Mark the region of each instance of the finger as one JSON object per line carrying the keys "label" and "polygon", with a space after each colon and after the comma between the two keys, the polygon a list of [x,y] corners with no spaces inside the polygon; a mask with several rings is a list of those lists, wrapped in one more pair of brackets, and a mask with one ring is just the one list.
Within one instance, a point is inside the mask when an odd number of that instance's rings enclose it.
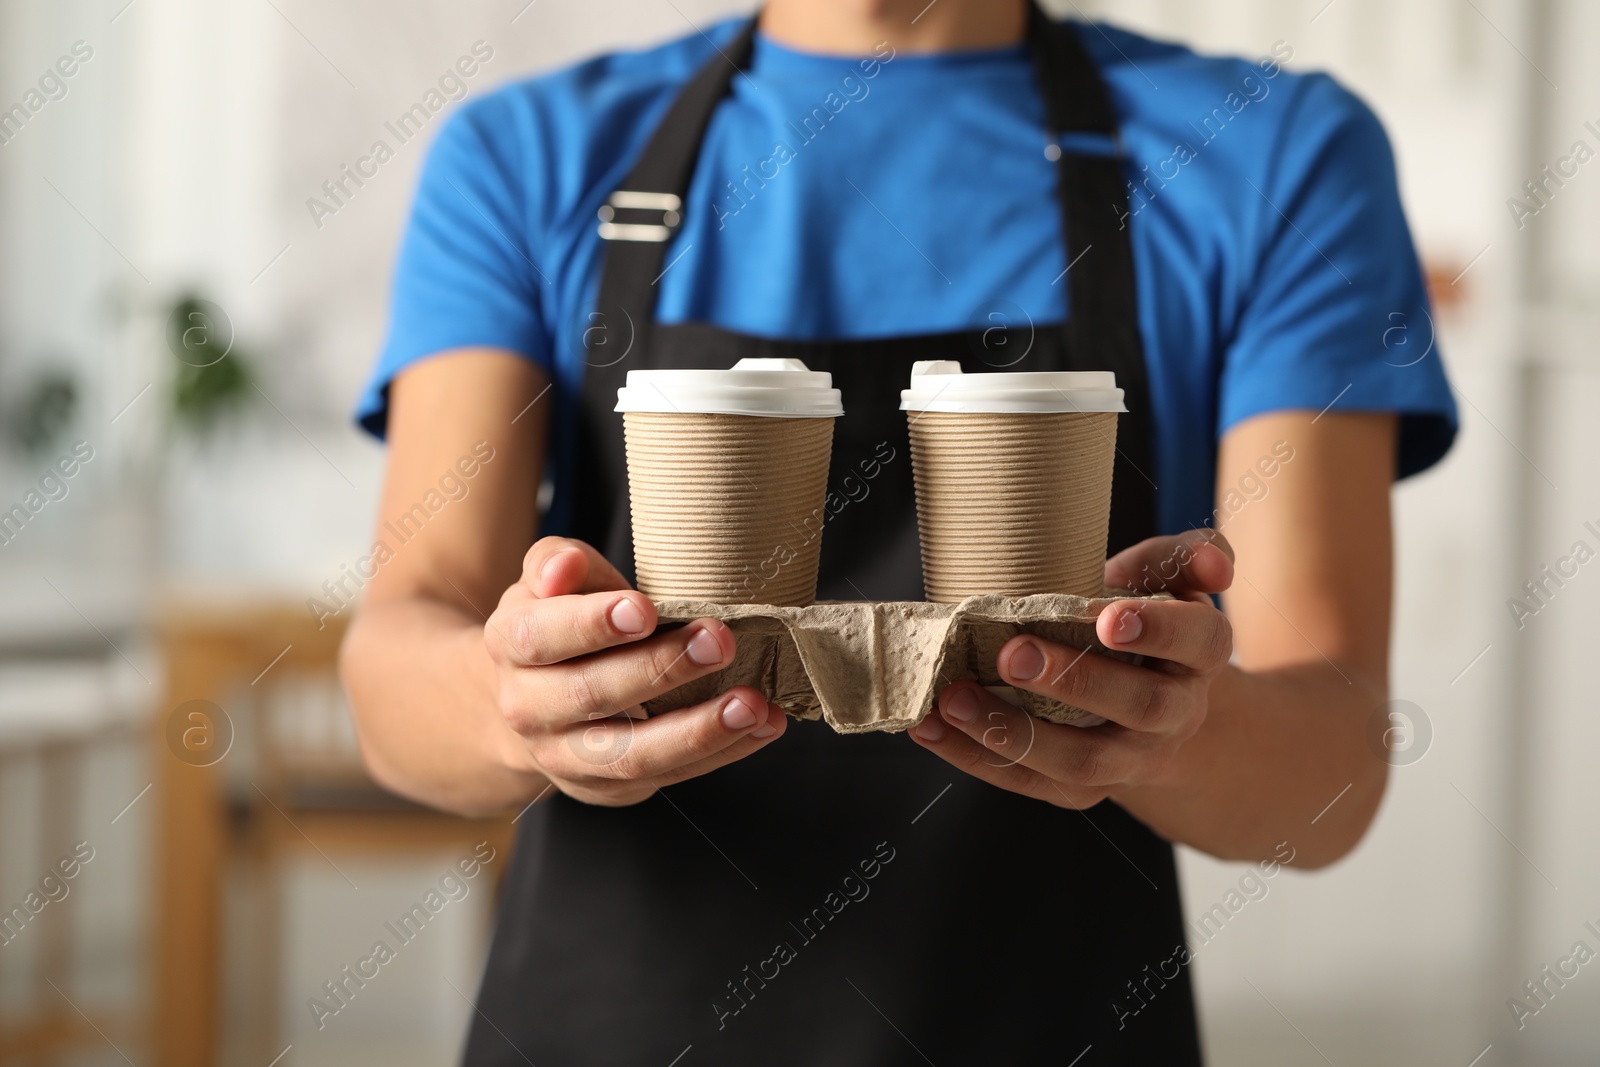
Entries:
{"label": "finger", "polygon": [[583,722],[590,719],[614,715],[622,709],[641,704],[732,663],[736,637],[724,623],[713,619],[699,619],[685,626],[636,643],[524,672],[523,686],[524,706],[551,710],[537,717],[547,724]]}
{"label": "finger", "polygon": [[[774,742],[785,733],[788,727],[789,717],[778,705],[768,703],[765,719],[755,729],[740,737],[725,749],[709,757],[658,774],[653,780],[658,785],[668,785],[700,776],[744,758]],[[670,711],[666,717],[678,714]]]}
{"label": "finger", "polygon": [[539,539],[525,555],[522,580],[536,596],[542,598],[561,595],[629,589],[630,585],[610,562],[589,544],[575,539],[551,536]]}
{"label": "finger", "polygon": [[1212,671],[1228,662],[1233,650],[1232,627],[1227,617],[1210,605],[1186,601],[1118,601],[1102,610],[1096,622],[1096,634],[1107,647],[1150,656],[1198,672]]}
{"label": "finger", "polygon": [[653,603],[640,592],[626,591],[568,595],[539,600],[523,593],[520,597],[503,602],[496,614],[495,629],[504,638],[505,661],[528,666],[550,665],[649,637],[659,621]]}
{"label": "finger", "polygon": [[1013,759],[1011,755],[998,753],[964,731],[947,722],[937,707],[919,724],[907,732],[912,740],[958,769],[978,779],[1005,790],[1060,806],[1087,808],[1105,798],[1105,791],[1062,786],[1040,772]]}
{"label": "finger", "polygon": [[1178,730],[1193,706],[1189,693],[1190,678],[1123,662],[1027,635],[1011,639],[999,652],[998,665],[1001,676],[1010,685],[1101,716],[1131,730],[1160,733]]}
{"label": "finger", "polygon": [[1106,562],[1105,583],[1108,589],[1124,589],[1143,595],[1161,592],[1210,594],[1224,592],[1233,582],[1234,551],[1222,534],[1212,529],[1197,529],[1178,535],[1146,539],[1126,549]]}
{"label": "finger", "polygon": [[940,719],[984,749],[990,761],[1007,763],[1030,770],[1064,786],[1082,789],[1105,789],[1128,780],[1136,767],[1141,751],[1127,739],[1127,731],[1083,728],[1047,722],[1000,699],[974,682],[959,682],[947,687],[939,696]]}
{"label": "finger", "polygon": [[785,729],[783,713],[768,703],[758,690],[740,686],[709,701],[644,720],[615,716],[578,724],[567,730],[541,764],[559,778],[597,778],[666,784],[725,765],[762,747],[781,736]]}

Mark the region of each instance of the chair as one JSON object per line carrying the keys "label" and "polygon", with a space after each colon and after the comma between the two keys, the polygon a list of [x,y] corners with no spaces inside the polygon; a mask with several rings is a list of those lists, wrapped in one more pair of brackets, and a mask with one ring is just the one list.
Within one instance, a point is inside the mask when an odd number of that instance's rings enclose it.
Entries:
{"label": "chair", "polygon": [[[34,950],[34,1006],[24,1017],[0,1016],[0,1064],[57,1064],[71,1053],[138,1038],[141,1030],[132,1011],[90,1004],[86,1007],[68,998],[79,941],[76,912],[63,906],[71,897],[71,883],[67,881],[68,896],[49,903],[24,926],[9,927],[5,936]],[[126,722],[104,721],[90,725],[74,724],[74,728],[0,738],[0,776],[30,764],[37,768],[40,839],[52,848],[79,839],[82,832],[81,799],[85,762],[91,753],[108,746],[128,743],[138,737],[135,726]],[[26,860],[31,877],[36,879],[52,869],[58,857],[30,850]],[[9,898],[0,905],[1,919],[23,903]],[[0,848],[7,860],[18,859],[13,848]]]}

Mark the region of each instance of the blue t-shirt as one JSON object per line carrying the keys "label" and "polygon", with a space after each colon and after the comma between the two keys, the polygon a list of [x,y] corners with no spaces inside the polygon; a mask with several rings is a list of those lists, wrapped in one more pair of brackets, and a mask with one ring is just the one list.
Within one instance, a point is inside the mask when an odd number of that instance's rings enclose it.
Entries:
{"label": "blue t-shirt", "polygon": [[[1327,76],[1284,72],[1275,59],[1212,58],[1110,27],[1080,26],[1082,39],[1102,70],[1120,118],[1142,331],[1149,370],[1162,531],[1212,523],[1217,440],[1238,421],[1277,409],[1401,412],[1400,475],[1437,462],[1455,435],[1456,411],[1436,349],[1423,278],[1398,196],[1393,157],[1382,126],[1363,103]],[[803,340],[841,340],[1060,323],[1069,315],[1056,166],[1047,153],[1044,104],[1023,46],[937,54],[896,54],[885,44],[869,59],[799,53],[758,35],[752,65],[713,117],[659,287],[659,322],[703,321],[746,334]],[[387,384],[405,367],[432,354],[472,345],[508,349],[537,363],[553,380],[555,498],[542,532],[563,533],[570,513],[573,427],[584,366],[582,337],[597,294],[602,249],[595,211],[624,179],[680,87],[741,25],[734,19],[647,51],[608,55],[503,88],[460,108],[431,148],[395,273],[391,330],[357,414],[372,433],[385,432]]]}

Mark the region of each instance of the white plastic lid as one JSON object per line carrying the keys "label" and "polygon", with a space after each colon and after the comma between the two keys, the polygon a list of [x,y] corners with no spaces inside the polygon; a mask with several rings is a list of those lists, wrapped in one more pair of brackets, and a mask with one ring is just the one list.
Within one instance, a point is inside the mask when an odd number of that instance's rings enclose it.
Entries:
{"label": "white plastic lid", "polygon": [[628,372],[625,386],[618,390],[617,412],[728,414],[773,417],[836,417],[844,415],[840,391],[832,387],[830,373],[810,371],[800,359],[744,358],[728,370],[641,370]]}
{"label": "white plastic lid", "polygon": [[963,413],[1013,413],[1126,412],[1123,390],[1116,387],[1115,372],[1001,372],[964,374],[956,361],[921,361],[913,364],[909,388],[902,391],[901,410],[911,411]]}

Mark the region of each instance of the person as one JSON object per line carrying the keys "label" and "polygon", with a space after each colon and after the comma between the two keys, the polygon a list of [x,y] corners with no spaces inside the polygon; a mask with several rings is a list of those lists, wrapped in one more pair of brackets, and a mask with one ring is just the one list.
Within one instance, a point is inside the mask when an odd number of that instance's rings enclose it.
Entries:
{"label": "person", "polygon": [[[358,418],[389,443],[377,569],[344,645],[342,667],[368,768],[392,791],[449,811],[516,818],[518,835],[465,1051],[466,1064],[1199,1063],[1201,1054],[1173,842],[1230,860],[1322,868],[1353,850],[1379,807],[1388,767],[1368,728],[1386,703],[1391,579],[1390,485],[1442,458],[1457,427],[1385,132],[1367,107],[1328,76],[1288,72],[1289,44],[1252,59],[1212,58],[1101,24],[1053,20],[1022,0],[770,0],[757,14],[513,84],[461,107],[432,146],[396,270],[391,328]],[[1020,635],[998,653],[1007,683],[1090,710],[1108,721],[1088,729],[1035,721],[969,681],[943,687],[933,713],[908,734],[835,735],[824,723],[789,719],[754,686],[645,719],[640,704],[731,662],[735,637],[715,619],[660,629],[652,601],[634,589],[615,389],[630,368],[727,366],[745,355],[794,356],[834,375],[847,404],[834,447],[833,485],[874,459],[876,475],[825,527],[820,597],[921,599],[910,463],[898,396],[914,359],[959,359],[969,371],[1113,369],[1129,395],[1119,434],[1107,587],[1126,592],[1098,616],[1097,637],[1138,665]]]}

